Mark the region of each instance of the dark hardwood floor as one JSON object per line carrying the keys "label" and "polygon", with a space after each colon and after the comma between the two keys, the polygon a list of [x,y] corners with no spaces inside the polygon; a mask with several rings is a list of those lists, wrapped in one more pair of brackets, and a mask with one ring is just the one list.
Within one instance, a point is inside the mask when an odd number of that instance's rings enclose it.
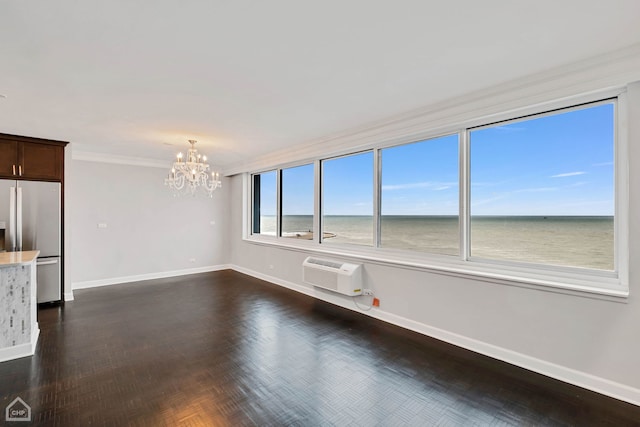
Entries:
{"label": "dark hardwood floor", "polygon": [[18,396],[33,408],[33,423],[13,422],[7,425],[105,426],[398,426],[486,426],[517,425],[540,426],[615,426],[640,425],[640,407],[627,404],[461,349],[235,272],[226,271],[76,291],[76,300],[63,307],[39,310],[41,334],[36,356],[0,363],[0,407],[3,422],[5,406]]}

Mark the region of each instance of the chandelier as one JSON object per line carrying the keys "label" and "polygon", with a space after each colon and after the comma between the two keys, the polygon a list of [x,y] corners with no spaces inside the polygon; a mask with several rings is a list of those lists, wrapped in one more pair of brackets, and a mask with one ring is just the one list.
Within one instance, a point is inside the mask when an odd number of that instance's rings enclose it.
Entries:
{"label": "chandelier", "polygon": [[206,163],[207,157],[199,154],[195,148],[196,140],[188,140],[191,145],[187,152],[186,160],[183,160],[183,156],[182,152],[178,153],[176,163],[175,161],[168,176],[165,180],[165,185],[174,190],[177,194],[184,193],[195,195],[200,188],[211,197],[214,191],[222,185],[218,172],[209,172],[210,166]]}

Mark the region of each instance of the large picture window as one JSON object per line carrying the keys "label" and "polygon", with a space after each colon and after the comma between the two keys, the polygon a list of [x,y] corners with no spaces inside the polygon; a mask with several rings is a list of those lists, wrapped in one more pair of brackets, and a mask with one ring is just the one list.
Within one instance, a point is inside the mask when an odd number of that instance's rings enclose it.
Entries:
{"label": "large picture window", "polygon": [[471,240],[470,255],[474,257],[609,270],[614,270],[614,103],[603,104],[488,126],[470,131],[470,150]]}
{"label": "large picture window", "polygon": [[384,247],[419,251],[450,255],[459,255],[459,208],[458,135],[443,137],[381,150],[381,225],[380,246]]}
{"label": "large picture window", "polygon": [[625,179],[626,165],[616,160],[626,156],[626,144],[618,140],[618,97],[539,112],[481,125],[452,127],[450,133],[430,138],[393,144],[384,141],[368,150],[316,160],[312,163],[252,175],[252,235],[274,235],[276,244],[323,246],[322,251],[346,253],[373,260],[487,276],[495,278],[620,295],[628,291],[628,255],[626,245],[628,185]]}

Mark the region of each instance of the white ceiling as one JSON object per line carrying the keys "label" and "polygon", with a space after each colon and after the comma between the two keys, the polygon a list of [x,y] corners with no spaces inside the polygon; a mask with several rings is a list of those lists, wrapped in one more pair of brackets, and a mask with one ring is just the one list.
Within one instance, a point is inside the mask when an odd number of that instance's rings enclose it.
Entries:
{"label": "white ceiling", "polygon": [[430,105],[488,87],[640,43],[640,0],[540,0],[532,1],[492,0],[477,1],[275,0],[267,1],[175,0],[5,0],[0,3],[0,95],[0,132],[72,141],[74,150],[166,160],[187,147],[186,139],[198,139],[200,149],[222,167]]}

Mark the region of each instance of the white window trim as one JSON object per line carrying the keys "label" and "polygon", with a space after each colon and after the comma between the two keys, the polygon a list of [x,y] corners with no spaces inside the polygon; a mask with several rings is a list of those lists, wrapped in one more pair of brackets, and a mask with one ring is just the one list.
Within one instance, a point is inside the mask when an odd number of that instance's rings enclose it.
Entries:
{"label": "white window trim", "polygon": [[[629,295],[629,187],[627,102],[625,89],[616,88],[515,109],[508,112],[475,119],[411,137],[383,141],[368,148],[361,147],[348,152],[326,153],[321,159],[326,159],[373,150],[375,162],[374,173],[374,213],[379,213],[379,149],[454,134],[459,134],[460,182],[466,183],[460,187],[460,232],[461,256],[457,257],[383,248],[343,244],[320,244],[321,195],[320,184],[321,180],[320,159],[300,161],[294,165],[315,163],[314,241],[302,241],[272,236],[251,234],[252,197],[251,179],[244,179],[244,212],[250,216],[243,221],[243,239],[247,242],[346,258],[379,264],[427,271],[510,285],[538,288],[544,290],[624,301]],[[462,211],[469,208],[468,129],[531,115],[544,114],[554,110],[571,108],[584,104],[602,101],[610,98],[617,98],[614,142],[615,146],[615,228],[614,233],[616,270],[612,272],[598,270],[504,261],[470,258],[469,252],[469,226]],[[288,164],[263,170],[279,169],[293,166]],[[375,231],[379,229],[379,217],[374,219]],[[250,177],[259,172],[244,175]]]}

